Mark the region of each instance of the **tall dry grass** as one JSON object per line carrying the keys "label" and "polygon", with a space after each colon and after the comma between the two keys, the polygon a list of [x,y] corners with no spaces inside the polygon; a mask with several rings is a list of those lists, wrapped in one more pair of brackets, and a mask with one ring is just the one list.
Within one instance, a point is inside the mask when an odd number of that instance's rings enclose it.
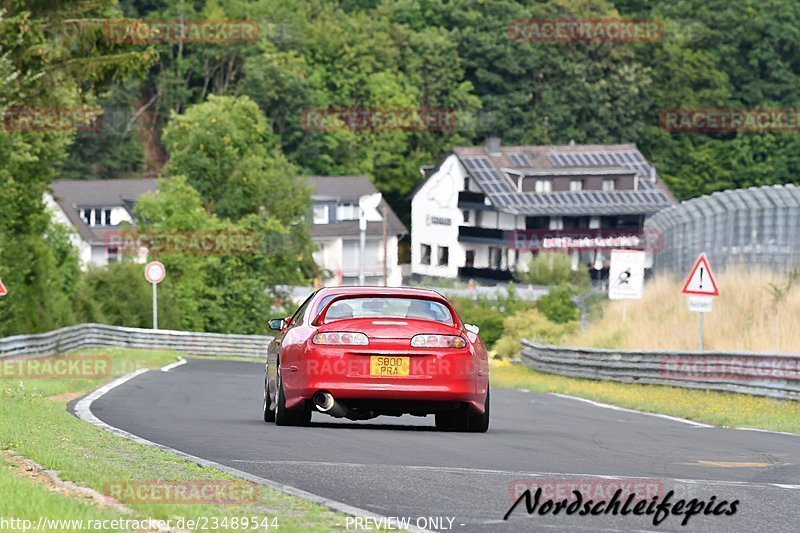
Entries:
{"label": "tall dry grass", "polygon": [[[729,270],[717,277],[720,295],[714,299],[713,312],[705,314],[703,331],[704,350],[782,351],[800,354],[800,283],[795,283],[781,303],[775,303],[769,284],[786,285],[788,277],[763,271]],[[606,302],[603,317],[587,327],[587,331],[566,339],[565,345],[633,349],[677,349],[696,350],[698,346],[698,314],[688,310],[687,297],[681,293],[682,280],[662,275],[646,284],[642,301],[628,301],[625,323],[623,319],[623,301]]]}

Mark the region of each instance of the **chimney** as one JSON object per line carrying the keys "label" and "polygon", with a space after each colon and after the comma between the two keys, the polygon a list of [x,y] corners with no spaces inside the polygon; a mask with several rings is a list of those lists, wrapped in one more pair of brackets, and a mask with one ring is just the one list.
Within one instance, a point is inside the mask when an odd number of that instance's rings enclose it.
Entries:
{"label": "chimney", "polygon": [[500,146],[501,148],[501,139],[498,137],[490,137],[486,139],[486,144],[485,146],[488,153],[493,156],[501,156]]}

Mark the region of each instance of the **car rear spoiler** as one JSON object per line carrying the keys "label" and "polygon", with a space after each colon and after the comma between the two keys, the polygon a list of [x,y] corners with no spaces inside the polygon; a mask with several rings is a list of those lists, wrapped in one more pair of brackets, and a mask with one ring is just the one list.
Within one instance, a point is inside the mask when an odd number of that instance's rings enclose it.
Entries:
{"label": "car rear spoiler", "polygon": [[456,320],[458,329],[464,329],[459,316],[450,303],[442,296],[436,296],[416,295],[412,296],[402,295],[388,291],[386,292],[377,292],[366,294],[341,294],[333,297],[317,315],[311,324],[315,326],[319,326],[325,324],[325,317],[330,307],[335,303],[342,300],[370,297],[381,298],[409,298],[433,301],[440,303],[446,306]]}

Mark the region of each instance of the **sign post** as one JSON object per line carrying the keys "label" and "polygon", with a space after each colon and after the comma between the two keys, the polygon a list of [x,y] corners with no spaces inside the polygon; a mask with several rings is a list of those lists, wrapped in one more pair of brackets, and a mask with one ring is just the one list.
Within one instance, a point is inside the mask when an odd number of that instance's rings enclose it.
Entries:
{"label": "sign post", "polygon": [[359,286],[365,285],[365,255],[366,233],[368,217],[374,214],[381,202],[382,198],[381,192],[372,194],[364,195],[359,198],[359,261]]}
{"label": "sign post", "polygon": [[710,268],[709,262],[705,252],[702,252],[696,260],[685,282],[682,292],[689,296],[688,303],[690,311],[699,313],[698,336],[699,351],[703,351],[703,320],[705,313],[710,313],[713,306],[713,297],[719,295],[718,287],[716,283],[715,278]]}
{"label": "sign post", "polygon": [[612,250],[610,255],[609,282],[609,300],[623,300],[623,312],[622,321],[626,322],[627,300],[640,300],[643,294],[645,255],[644,251],[620,249],[622,250]]}
{"label": "sign post", "polygon": [[145,266],[145,277],[152,285],[153,297],[152,295],[153,315],[153,329],[158,330],[157,300],[157,285],[164,279],[166,272],[164,265],[158,261],[152,261]]}

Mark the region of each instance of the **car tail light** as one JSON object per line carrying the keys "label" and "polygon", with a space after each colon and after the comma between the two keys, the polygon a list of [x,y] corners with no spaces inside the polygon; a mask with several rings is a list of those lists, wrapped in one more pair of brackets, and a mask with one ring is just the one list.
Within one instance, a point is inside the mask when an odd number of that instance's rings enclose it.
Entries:
{"label": "car tail light", "polygon": [[461,336],[426,334],[421,334],[419,335],[415,335],[411,340],[411,347],[418,347],[441,348],[456,348],[458,349],[466,347],[466,340]]}
{"label": "car tail light", "polygon": [[316,333],[312,339],[312,343],[320,345],[356,345],[365,346],[369,344],[369,339],[364,333],[352,332],[326,332],[324,333]]}

